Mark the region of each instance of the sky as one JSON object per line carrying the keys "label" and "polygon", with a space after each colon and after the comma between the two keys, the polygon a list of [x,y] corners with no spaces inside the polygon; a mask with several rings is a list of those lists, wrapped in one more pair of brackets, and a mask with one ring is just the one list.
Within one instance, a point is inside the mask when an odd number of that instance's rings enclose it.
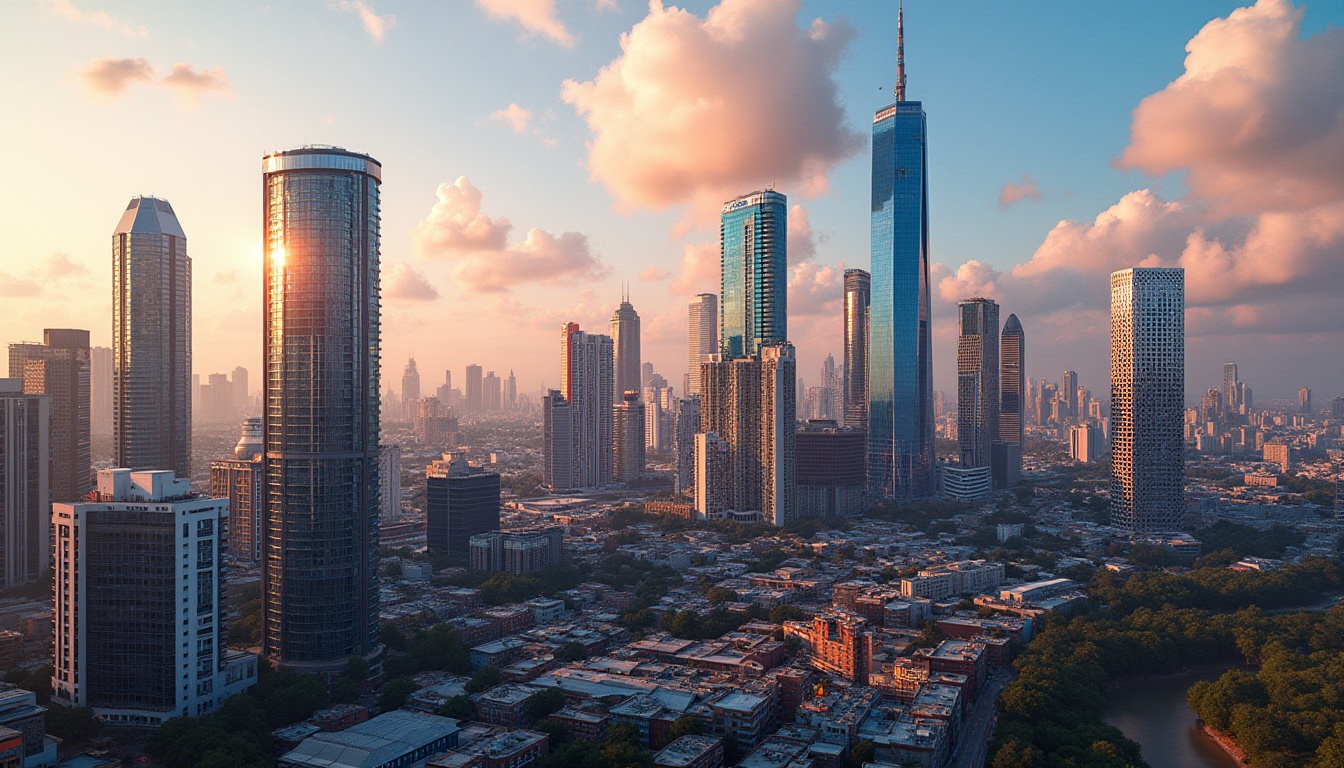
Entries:
{"label": "sky", "polygon": [[[111,343],[111,232],[130,198],[143,194],[170,200],[187,234],[194,279],[194,369],[203,376],[242,365],[259,375],[261,352],[261,156],[302,144],[335,144],[382,161],[383,383],[398,391],[404,361],[414,353],[426,390],[473,362],[504,376],[513,369],[525,394],[558,385],[560,323],[606,333],[625,284],[642,319],[644,358],[678,388],[686,367],[687,300],[718,285],[718,207],[731,197],[769,185],[789,196],[789,336],[798,348],[800,377],[815,385],[826,354],[840,358],[842,269],[869,266],[870,116],[893,99],[896,4],[885,0],[697,0],[681,6],[634,0],[292,0],[284,2],[175,3],[96,0],[13,0],[0,5],[0,65],[5,73],[7,182],[0,190],[6,237],[0,249],[0,318],[9,340],[40,339],[43,327],[88,327],[97,346]],[[989,295],[1025,326],[1028,375],[1055,381],[1069,368],[1104,401],[1108,374],[1108,273],[1129,266],[1184,266],[1187,271],[1187,395],[1221,385],[1221,363],[1234,360],[1260,404],[1311,387],[1318,403],[1344,393],[1344,6],[1329,0],[1293,4],[1286,0],[983,3],[911,0],[905,10],[908,98],[922,101],[928,117],[936,388],[954,390],[956,300]]]}

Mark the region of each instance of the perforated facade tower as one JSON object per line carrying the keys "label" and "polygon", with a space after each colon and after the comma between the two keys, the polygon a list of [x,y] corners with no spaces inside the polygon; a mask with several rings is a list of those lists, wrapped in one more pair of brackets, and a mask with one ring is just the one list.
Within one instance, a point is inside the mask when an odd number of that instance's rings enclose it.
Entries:
{"label": "perforated facade tower", "polygon": [[1184,386],[1184,274],[1181,268],[1132,268],[1111,274],[1111,433],[1112,473],[1110,487],[1111,521],[1114,526],[1132,533],[1179,531],[1184,513],[1184,443],[1183,434]]}

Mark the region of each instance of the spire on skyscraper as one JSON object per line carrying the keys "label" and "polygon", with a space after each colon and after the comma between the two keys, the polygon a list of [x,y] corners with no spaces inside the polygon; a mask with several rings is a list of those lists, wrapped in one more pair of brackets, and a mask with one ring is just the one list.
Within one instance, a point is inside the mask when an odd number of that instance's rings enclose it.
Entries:
{"label": "spire on skyscraper", "polygon": [[901,102],[905,101],[906,80],[903,35],[903,2],[899,2],[898,7],[898,48],[897,79],[895,89],[895,102]]}

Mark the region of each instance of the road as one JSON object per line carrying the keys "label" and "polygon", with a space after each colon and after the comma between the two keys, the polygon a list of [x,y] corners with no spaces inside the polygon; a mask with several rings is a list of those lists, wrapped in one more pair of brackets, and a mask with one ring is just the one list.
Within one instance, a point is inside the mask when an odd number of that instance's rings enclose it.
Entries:
{"label": "road", "polygon": [[988,747],[993,734],[996,711],[995,703],[1002,690],[1013,679],[1010,669],[1004,668],[992,672],[984,690],[980,694],[963,723],[959,740],[948,763],[948,768],[982,768],[986,765]]}

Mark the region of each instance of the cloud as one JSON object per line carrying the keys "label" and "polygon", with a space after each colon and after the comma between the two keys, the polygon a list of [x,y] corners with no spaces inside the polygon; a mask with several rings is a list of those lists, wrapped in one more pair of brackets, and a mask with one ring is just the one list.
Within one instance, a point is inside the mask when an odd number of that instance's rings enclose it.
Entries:
{"label": "cloud", "polygon": [[795,204],[788,212],[787,249],[788,260],[792,264],[798,264],[813,260],[816,255],[816,242],[807,211],[803,206]]}
{"label": "cloud", "polygon": [[558,17],[555,0],[476,0],[478,6],[492,18],[516,21],[526,30],[528,36],[540,35],[566,48],[573,48],[574,38]]}
{"label": "cloud", "polygon": [[43,290],[40,283],[31,279],[0,272],[0,297],[11,298],[34,298],[40,296]]}
{"label": "cloud", "polygon": [[110,57],[95,61],[88,65],[82,75],[87,86],[95,92],[113,96],[119,95],[134,83],[141,82],[152,83],[154,79],[154,71],[145,58],[120,58]]}
{"label": "cloud", "polygon": [[1002,278],[1002,273],[979,261],[973,260],[962,264],[954,273],[943,264],[936,265],[931,274],[931,280],[938,295],[944,302],[955,303],[965,298],[982,296],[991,297],[998,293],[996,282]]}
{"label": "cloud", "polygon": [[383,283],[382,295],[388,298],[412,301],[431,301],[439,298],[439,293],[423,274],[408,264],[402,263],[396,263],[389,269]]}
{"label": "cloud", "polygon": [[453,184],[440,184],[436,193],[438,199],[427,218],[421,221],[412,234],[413,245],[420,255],[455,262],[453,280],[460,288],[473,293],[503,293],[527,283],[550,284],[602,279],[610,270],[591,251],[586,235],[576,232],[566,232],[556,235],[537,228],[530,229],[522,243],[512,246],[507,244],[512,225],[507,218],[492,218],[481,210],[482,193],[465,177],[459,177]]}
{"label": "cloud", "polygon": [[596,11],[619,11],[619,0],[593,0],[593,6]]}
{"label": "cloud", "polygon": [[508,123],[515,134],[520,134],[526,132],[533,115],[531,111],[515,103],[510,103],[507,107],[491,112],[490,119]]}
{"label": "cloud", "polygon": [[47,279],[54,280],[69,276],[84,275],[89,272],[85,265],[72,261],[66,253],[52,253],[44,259],[40,268],[37,273]]}
{"label": "cloud", "polygon": [[120,20],[105,11],[93,11],[81,10],[74,5],[73,0],[51,0],[51,4],[54,10],[63,17],[77,22],[94,24],[109,29],[115,30],[125,37],[142,38],[148,36],[148,29],[142,25],[133,25]]}
{"label": "cloud", "polygon": [[723,0],[702,19],[693,13],[652,0],[647,17],[621,37],[621,53],[588,82],[565,81],[561,95],[586,121],[590,132],[588,172],[615,196],[619,207],[660,209],[690,201],[703,219],[734,194],[771,183],[800,195],[825,193],[829,169],[864,146],[864,138],[848,127],[833,74],[853,32],[842,22],[827,24],[818,19],[802,29],[795,24],[802,0]]}
{"label": "cloud", "polygon": [[639,279],[643,281],[655,282],[667,279],[670,275],[670,273],[655,266],[651,265],[639,274]]}
{"label": "cloud", "polygon": [[204,94],[213,92],[228,96],[231,92],[231,85],[225,72],[220,66],[210,70],[196,70],[190,64],[176,63],[167,75],[159,79],[152,65],[144,58],[122,58],[110,57],[91,62],[81,74],[85,83],[92,92],[111,97],[121,96],[131,85],[138,83],[171,88],[194,100]]}
{"label": "cloud", "polygon": [[817,316],[842,316],[844,266],[819,265],[811,263],[802,263],[792,269],[788,286],[788,313],[790,317]]}
{"label": "cloud", "polygon": [[683,258],[677,274],[670,286],[673,292],[682,295],[691,295],[701,293],[719,293],[721,269],[721,250],[718,242],[700,242],[686,245],[683,250]]}
{"label": "cloud", "polygon": [[343,11],[353,11],[357,13],[367,33],[373,38],[375,42],[380,44],[384,41],[387,30],[396,24],[396,16],[391,14],[380,15],[364,0],[329,0],[328,7]]}
{"label": "cloud", "polygon": [[1028,199],[1039,202],[1043,197],[1039,187],[1039,181],[1024,173],[1019,183],[1005,183],[1000,189],[998,204],[1000,208],[1007,208],[1017,203]]}

